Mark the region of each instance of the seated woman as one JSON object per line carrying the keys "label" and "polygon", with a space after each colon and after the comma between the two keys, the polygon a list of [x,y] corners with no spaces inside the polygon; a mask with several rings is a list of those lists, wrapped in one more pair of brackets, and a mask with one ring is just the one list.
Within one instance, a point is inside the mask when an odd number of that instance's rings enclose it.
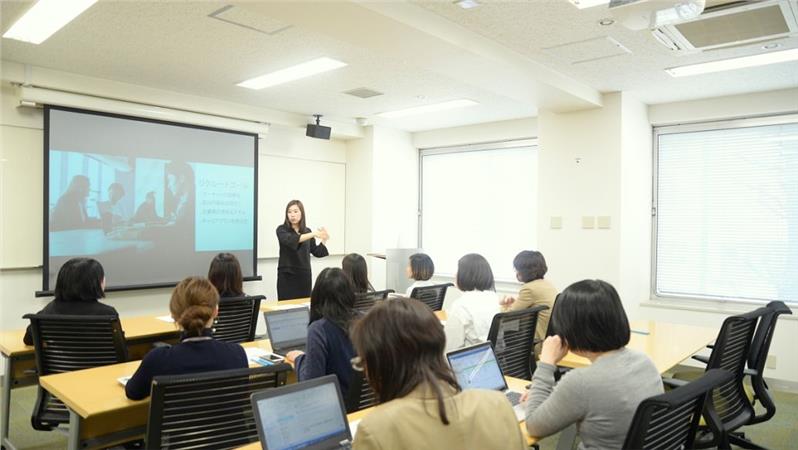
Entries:
{"label": "seated woman", "polygon": [[214,340],[210,328],[218,312],[219,293],[207,279],[199,277],[188,277],[179,283],[173,291],[169,305],[172,318],[183,331],[180,343],[169,347],[158,347],[147,353],[136,371],[127,383],[125,389],[128,398],[138,400],[149,396],[153,377],[160,375],[174,375],[231,369],[248,368],[248,362],[244,349],[240,345]]}
{"label": "seated woman", "polygon": [[365,259],[360,255],[356,253],[352,253],[345,256],[342,261],[342,271],[351,278],[354,288],[356,293],[364,293],[374,291],[374,289],[368,279],[368,268]]}
{"label": "seated woman", "polygon": [[[615,289],[608,283],[598,280],[584,280],[573,284],[560,294],[551,317],[552,328],[557,335],[546,337],[527,400],[526,427],[531,436],[544,437],[556,433],[572,424],[576,424],[580,435],[579,448],[621,448],[637,407],[642,400],[663,392],[661,377],[656,367],[645,354],[626,348],[630,338],[630,327],[620,299]],[[555,386],[556,365],[569,351],[591,360],[591,365],[569,371]]]}
{"label": "seated woman", "polygon": [[478,254],[468,254],[459,259],[456,280],[456,287],[464,293],[453,302],[447,314],[447,320],[445,325],[446,345],[446,352],[486,341],[493,318],[496,314],[500,312],[493,274],[489,264],[485,258]]}
{"label": "seated woman", "polygon": [[[117,311],[111,306],[99,302],[98,298],[104,298],[105,280],[103,266],[97,261],[90,258],[73,258],[64,263],[60,269],[57,277],[54,292],[55,298],[42,309],[38,314],[81,315],[99,315],[118,316]],[[27,345],[33,345],[31,329],[29,324],[22,341]]]}
{"label": "seated woman", "polygon": [[520,450],[526,447],[518,422],[510,404],[501,392],[475,389],[462,390],[444,356],[445,336],[439,321],[428,307],[417,300],[401,298],[390,301],[380,302],[352,327],[352,338],[358,357],[353,360],[353,366],[365,372],[365,376],[379,400],[379,405],[360,422],[353,444],[354,450],[387,449],[441,449]]}
{"label": "seated woman", "polygon": [[434,265],[432,260],[427,254],[421,253],[415,253],[409,257],[408,265],[406,269],[406,274],[409,279],[413,279],[415,281],[406,289],[406,296],[410,296],[416,287],[422,287],[434,285],[435,283],[430,280],[434,273]]}
{"label": "seated woman", "polygon": [[346,397],[353,373],[350,361],[355,354],[349,336],[349,326],[357,314],[354,308],[355,296],[351,280],[340,268],[326,268],[318,275],[311,294],[310,309],[310,320],[305,354],[300,351],[291,351],[285,356],[289,362],[293,361],[299,382],[335,373],[339,381],[343,395]]}
{"label": "seated woman", "polygon": [[208,279],[218,291],[221,298],[234,297],[238,297],[246,295],[243,290],[243,279],[240,264],[236,256],[230,253],[220,253],[215,256],[210,265],[208,275]]}
{"label": "seated woman", "polygon": [[[501,303],[503,312],[520,310],[537,306],[546,306],[549,308],[539,312],[536,326],[535,339],[542,342],[546,335],[551,312],[558,292],[556,288],[543,278],[548,270],[544,256],[539,251],[521,251],[514,259],[513,263],[518,281],[524,283],[520,290],[517,298],[511,297],[505,297]],[[539,355],[541,348],[540,344],[535,347],[535,354]]]}

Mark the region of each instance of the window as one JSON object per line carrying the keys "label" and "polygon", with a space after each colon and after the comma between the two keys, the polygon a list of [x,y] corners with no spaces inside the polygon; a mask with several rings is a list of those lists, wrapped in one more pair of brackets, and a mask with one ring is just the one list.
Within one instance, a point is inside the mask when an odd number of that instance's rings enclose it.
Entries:
{"label": "window", "polygon": [[795,302],[798,297],[798,116],[777,117],[708,124],[655,128],[656,165],[655,192],[656,217],[654,223],[655,256],[654,291],[656,296],[743,300],[761,302],[776,300]]}
{"label": "window", "polygon": [[437,274],[452,275],[456,273],[458,259],[468,253],[478,253],[487,258],[497,279],[516,281],[512,263],[513,259],[520,250],[536,248],[537,188],[537,145],[535,140],[524,140],[464,147],[420,150],[420,199],[421,217],[419,237],[419,246],[433,258]]}

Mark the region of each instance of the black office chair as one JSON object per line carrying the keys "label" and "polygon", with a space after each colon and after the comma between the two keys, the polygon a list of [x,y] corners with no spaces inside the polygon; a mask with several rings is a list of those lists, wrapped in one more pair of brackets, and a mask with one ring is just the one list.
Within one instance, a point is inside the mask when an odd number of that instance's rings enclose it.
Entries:
{"label": "black office chair", "polygon": [[[752,405],[759,401],[766,410],[763,414],[756,415],[749,421],[748,426],[770,420],[776,414],[776,406],[763,375],[773,335],[780,315],[785,314],[793,315],[791,309],[780,301],[772,301],[766,307],[769,312],[761,318],[752,342],[748,363],[748,369],[744,372],[750,378],[754,393]],[[744,435],[740,436],[745,439]]]}
{"label": "black office chair", "polygon": [[454,286],[454,283],[444,283],[446,284],[441,284],[414,288],[411,292],[410,297],[419,300],[424,303],[432,309],[432,311],[437,311],[442,310],[443,305],[448,287]]}
{"label": "black office chair", "polygon": [[[775,416],[776,407],[763,376],[766,361],[772,339],[779,316],[783,314],[792,314],[792,310],[780,301],[771,301],[766,307],[769,313],[763,315],[758,324],[750,348],[748,360],[748,367],[745,371],[745,375],[749,377],[754,391],[751,402],[754,407],[758,400],[765,409],[765,413],[756,415],[749,421],[748,425],[764,422]],[[703,355],[697,355],[692,358],[706,364],[710,358]],[[714,344],[707,347],[713,348]]]}
{"label": "black office chair", "polygon": [[390,293],[394,293],[395,291],[391,289],[386,290],[365,292],[363,293],[357,293],[354,306],[354,309],[360,312],[365,313],[379,301],[385,300]]}
{"label": "black office chair", "polygon": [[515,311],[496,314],[492,321],[488,337],[499,364],[505,376],[510,376],[523,379],[530,380],[535,368],[534,351],[535,332],[539,312],[549,307],[542,305]]}
{"label": "black office chair", "polygon": [[220,299],[218,315],[214,324],[214,338],[223,341],[234,343],[250,342],[254,340],[257,326],[257,322],[259,314],[260,303],[266,296],[260,295],[258,296],[246,296]]}
{"label": "black office chair", "polygon": [[[705,448],[712,447],[729,448],[730,442],[733,438],[730,433],[745,425],[755,414],[744,388],[745,368],[752,340],[758,321],[768,311],[765,307],[747,313],[728,317],[724,321],[709,359],[706,370],[723,369],[731,372],[734,377],[713,391],[711,406],[704,409],[704,416],[709,428],[701,429],[706,432],[695,443],[696,448]],[[684,380],[664,379],[666,385],[677,387],[686,384]]]}
{"label": "black office chair", "polygon": [[692,449],[701,416],[710,392],[715,388],[730,381],[734,376],[730,372],[720,369],[712,369],[696,380],[660,395],[646,399],[637,408],[622,448],[627,449],[654,450],[673,450]]}
{"label": "black office chair", "polygon": [[292,370],[288,363],[262,367],[220,371],[183,375],[158,376],[153,379],[145,441],[145,449],[228,449],[239,447],[259,440],[250,398],[255,392],[284,385],[288,375]]}
{"label": "black office chair", "polygon": [[348,414],[376,405],[378,401],[375,393],[365,378],[363,372],[355,371],[350,383],[345,402],[346,410]]}
{"label": "black office chair", "polygon": [[[114,364],[127,361],[128,357],[126,343],[118,316],[55,315],[49,314],[26,314],[23,318],[30,320],[38,375],[43,376]],[[37,393],[37,398],[31,418],[32,427],[37,430],[48,431],[58,426],[69,422],[69,414],[65,405],[57,398],[39,386]]]}

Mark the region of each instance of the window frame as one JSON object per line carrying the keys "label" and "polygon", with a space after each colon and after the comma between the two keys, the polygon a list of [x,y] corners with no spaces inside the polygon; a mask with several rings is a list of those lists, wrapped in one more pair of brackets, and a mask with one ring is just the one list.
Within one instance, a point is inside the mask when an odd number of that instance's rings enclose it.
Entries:
{"label": "window frame", "polygon": [[[707,121],[661,125],[654,125],[652,136],[652,177],[651,238],[651,259],[650,300],[660,304],[677,306],[679,300],[691,305],[710,304],[738,304],[764,306],[769,301],[731,297],[696,295],[686,295],[658,294],[657,289],[657,261],[658,217],[659,171],[659,139],[661,135],[743,128],[798,123],[798,113],[785,114]],[[798,301],[781,300],[790,305],[798,305]]]}
{"label": "window frame", "polygon": [[[418,149],[418,194],[417,247],[423,250],[423,198],[424,194],[423,187],[423,160],[425,156],[439,155],[443,154],[477,152],[482,151],[502,150],[518,148],[530,148],[535,150],[539,150],[539,139],[536,137],[515,139],[468,144],[460,144],[448,146],[428,147]],[[494,278],[496,282],[517,283],[517,280],[498,277]],[[441,273],[435,276],[454,277],[455,274]]]}

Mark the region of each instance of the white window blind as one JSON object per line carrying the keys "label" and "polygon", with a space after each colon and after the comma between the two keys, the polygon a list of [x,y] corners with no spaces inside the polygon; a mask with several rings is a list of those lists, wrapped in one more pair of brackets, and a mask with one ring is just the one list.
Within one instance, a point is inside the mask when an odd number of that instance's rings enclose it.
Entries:
{"label": "white window blind", "polygon": [[655,294],[661,296],[759,301],[779,300],[798,302],[798,117],[710,125],[657,128],[656,231]]}
{"label": "white window blind", "polygon": [[514,281],[516,276],[511,261],[520,250],[536,249],[537,179],[537,148],[535,140],[527,140],[452,149],[429,149],[421,151],[421,224],[420,247],[431,256],[436,267],[436,274],[452,275],[456,273],[458,259],[468,253],[480,253],[490,262],[495,278]]}

